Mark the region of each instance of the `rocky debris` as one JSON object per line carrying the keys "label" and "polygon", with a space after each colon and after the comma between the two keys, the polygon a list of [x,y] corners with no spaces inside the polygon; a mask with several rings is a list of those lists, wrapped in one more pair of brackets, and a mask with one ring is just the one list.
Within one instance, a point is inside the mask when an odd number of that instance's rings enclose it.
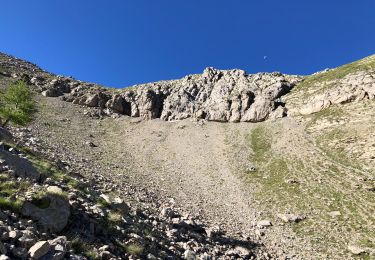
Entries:
{"label": "rocky debris", "polygon": [[[4,259],[10,258],[55,259],[86,259],[80,248],[89,246],[90,254],[103,259],[126,259],[130,258],[153,259],[181,259],[185,256],[189,259],[216,259],[234,256],[240,259],[255,258],[257,251],[255,244],[245,239],[241,240],[228,237],[217,227],[206,228],[200,221],[198,217],[192,217],[187,214],[181,214],[171,201],[164,205],[158,205],[159,199],[153,194],[132,192],[132,196],[142,202],[141,207],[132,205],[127,202],[121,197],[114,195],[115,189],[124,189],[115,184],[108,182],[105,176],[96,176],[92,179],[79,178],[71,179],[66,170],[70,168],[70,162],[60,161],[57,156],[51,156],[51,152],[43,148],[40,142],[30,142],[34,137],[30,134],[28,129],[15,129],[11,132],[20,139],[16,142],[21,145],[28,144],[28,149],[33,152],[33,156],[45,156],[43,160],[51,160],[55,167],[66,174],[65,180],[50,178],[42,178],[38,180],[28,180],[30,186],[27,192],[16,195],[24,200],[20,213],[8,210],[0,212],[0,240],[3,246],[1,253]],[[15,176],[8,175],[15,182]],[[148,230],[146,235],[143,230]],[[3,163],[7,167],[5,159]],[[73,240],[79,238],[78,242]]]}
{"label": "rocky debris", "polygon": [[17,177],[32,179],[33,180],[38,181],[40,177],[40,174],[34,167],[28,159],[20,157],[19,155],[15,154],[12,153],[13,149],[9,148],[8,152],[3,146],[2,150],[0,144],[0,159],[2,159],[13,172],[13,174]]}
{"label": "rocky debris", "polygon": [[358,255],[362,254],[366,252],[366,250],[358,246],[354,245],[348,245],[348,250],[354,255]]}
{"label": "rocky debris", "polygon": [[184,259],[189,260],[195,260],[196,258],[196,254],[194,252],[190,250],[186,250],[184,253]]}
{"label": "rocky debris", "polygon": [[67,200],[62,196],[57,194],[47,193],[45,198],[41,198],[48,200],[48,204],[49,204],[47,208],[40,208],[36,205],[31,202],[26,202],[23,204],[21,212],[25,216],[31,217],[33,219],[38,221],[38,222],[45,230],[53,232],[59,232],[65,228],[68,222],[70,214],[70,206]]}
{"label": "rocky debris", "polygon": [[29,73],[31,72],[37,74],[46,72],[40,68],[36,65],[30,62],[2,53],[0,53],[0,68],[2,69],[0,73],[5,76],[10,77],[21,75],[24,73]]}
{"label": "rocky debris", "polygon": [[305,219],[305,217],[300,215],[290,214],[278,214],[277,217],[281,219],[284,222],[288,223],[295,222],[299,222]]}
{"label": "rocky debris", "polygon": [[329,215],[332,217],[336,217],[341,216],[341,212],[339,211],[330,211],[332,212],[328,212],[328,216]]}
{"label": "rocky debris", "polygon": [[260,228],[266,228],[272,226],[272,222],[269,220],[260,220],[262,221],[258,221],[257,226]]}
{"label": "rocky debris", "polygon": [[245,171],[248,172],[255,172],[256,170],[256,168],[253,164],[249,163],[245,166]]}
{"label": "rocky debris", "polygon": [[39,241],[28,250],[29,254],[32,259],[39,259],[43,256],[47,254],[51,246],[50,245],[47,241]]}
{"label": "rocky debris", "polygon": [[86,146],[93,147],[93,148],[98,146],[91,141],[86,141],[85,144]]}
{"label": "rocky debris", "polygon": [[53,259],[54,260],[58,260],[63,259],[67,252],[67,248],[68,244],[67,239],[65,236],[61,236],[52,240],[48,240],[50,247],[49,251],[46,253],[42,259],[45,260]]}

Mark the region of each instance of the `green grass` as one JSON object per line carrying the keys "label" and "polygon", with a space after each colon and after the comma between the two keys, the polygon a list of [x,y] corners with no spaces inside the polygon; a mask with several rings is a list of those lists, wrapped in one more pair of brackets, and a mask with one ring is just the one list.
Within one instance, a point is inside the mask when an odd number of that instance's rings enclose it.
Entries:
{"label": "green grass", "polygon": [[33,155],[28,154],[28,158],[32,163],[35,168],[41,173],[43,177],[47,178],[51,178],[55,180],[64,182],[65,183],[70,187],[78,190],[86,194],[88,193],[87,186],[87,185],[66,174],[66,173],[58,169],[58,167],[54,165],[54,164],[46,160],[42,159],[39,158]]}
{"label": "green grass", "polygon": [[87,243],[79,238],[74,238],[71,242],[70,247],[71,245],[71,248],[75,254],[81,254],[88,258],[89,259],[100,259],[99,255],[95,252],[93,250]]}
{"label": "green grass", "polygon": [[110,207],[110,203],[107,202],[107,201],[100,197],[99,196],[97,200],[97,204],[98,204],[106,208],[109,208]]}
{"label": "green grass", "polygon": [[125,246],[125,251],[129,254],[133,256],[139,256],[143,253],[144,249],[144,247],[138,244],[130,244]]}
{"label": "green grass", "polygon": [[340,140],[344,141],[345,137],[348,137],[350,133],[338,128],[332,130],[317,137],[316,143],[321,150],[325,152],[326,156],[327,156],[332,160],[340,164],[350,167],[356,168],[362,170],[362,164],[358,162],[354,159],[349,157],[347,152],[344,148],[339,146],[337,147],[332,147],[328,144],[333,140],[339,141]]}
{"label": "green grass", "polygon": [[13,212],[19,213],[21,210],[23,203],[23,201],[19,199],[15,200],[10,200],[9,198],[1,197],[0,195],[0,209],[7,210],[9,210]]}
{"label": "green grass", "polygon": [[[302,207],[303,206],[302,194],[298,185],[290,185],[286,183],[286,180],[293,175],[288,167],[292,162],[284,158],[277,156],[272,151],[272,136],[270,130],[268,130],[266,126],[258,126],[251,131],[249,138],[250,146],[253,153],[250,159],[251,162],[255,163],[256,171],[246,175],[246,180],[258,186],[256,195],[260,200],[266,197],[283,204],[287,204],[294,200],[293,203]],[[293,163],[296,169],[304,169],[304,164],[296,159]]]}
{"label": "green grass", "polygon": [[42,197],[36,198],[36,197],[32,199],[31,203],[35,205],[36,206],[41,209],[45,209],[49,207],[50,205],[50,201],[47,197],[43,196]]}
{"label": "green grass", "polygon": [[122,222],[122,216],[119,212],[115,211],[113,211],[113,210],[109,212],[107,218],[108,221],[114,224],[118,224]]}
{"label": "green grass", "polygon": [[[346,247],[342,239],[333,237],[329,230],[333,229],[337,232],[341,232],[347,236],[354,233],[361,234],[363,240],[361,245],[374,248],[373,234],[371,229],[375,220],[371,215],[364,216],[363,210],[347,192],[352,188],[345,183],[345,173],[339,165],[335,162],[356,167],[350,160],[344,150],[331,148],[328,143],[333,140],[344,140],[349,134],[339,129],[331,131],[320,137],[318,146],[331,158],[333,162],[322,160],[309,160],[303,161],[299,158],[292,158],[272,149],[273,131],[265,124],[261,124],[250,133],[248,138],[249,146],[253,152],[248,160],[256,164],[257,170],[249,174],[244,174],[245,180],[253,186],[255,198],[264,205],[262,209],[263,217],[274,220],[276,213],[290,212],[307,216],[303,222],[290,224],[292,229],[298,237],[306,237],[330,258],[330,248],[342,248],[343,253]],[[324,171],[321,176],[323,180],[331,181],[319,183],[314,180],[317,171]],[[339,210],[343,215],[333,218],[327,212]],[[324,111],[334,119],[341,111]],[[365,200],[371,201],[371,194],[359,191]],[[302,180],[296,184],[290,184],[285,181],[289,179]],[[337,225],[343,230],[337,231]],[[319,240],[314,238],[318,236],[323,238]],[[338,182],[331,186],[330,182]],[[367,259],[364,254],[361,259]],[[310,214],[313,209],[315,214]]]}
{"label": "green grass", "polygon": [[308,76],[300,83],[296,87],[296,89],[303,89],[321,83],[328,83],[328,82],[343,78],[348,75],[355,72],[360,71],[367,71],[375,69],[375,56],[371,56],[364,59],[351,63],[342,66],[328,71],[326,72]]}
{"label": "green grass", "polygon": [[267,132],[265,127],[261,126],[257,126],[259,127],[254,128],[251,133],[250,136],[250,146],[253,152],[253,158],[252,158],[255,163],[260,163],[265,161],[269,152],[271,149],[271,137],[268,132]]}
{"label": "green grass", "polygon": [[336,106],[332,106],[328,108],[327,108],[307,116],[310,120],[307,124],[307,128],[315,125],[318,121],[323,119],[327,120],[332,123],[333,122],[342,119],[345,115],[345,113],[342,107]]}

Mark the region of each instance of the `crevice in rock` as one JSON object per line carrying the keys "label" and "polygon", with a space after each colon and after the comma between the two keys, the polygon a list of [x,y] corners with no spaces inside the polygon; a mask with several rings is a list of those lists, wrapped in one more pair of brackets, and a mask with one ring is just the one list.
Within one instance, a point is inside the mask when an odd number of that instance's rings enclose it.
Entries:
{"label": "crevice in rock", "polygon": [[131,103],[126,101],[124,101],[123,106],[123,114],[129,116],[133,115],[132,114]]}

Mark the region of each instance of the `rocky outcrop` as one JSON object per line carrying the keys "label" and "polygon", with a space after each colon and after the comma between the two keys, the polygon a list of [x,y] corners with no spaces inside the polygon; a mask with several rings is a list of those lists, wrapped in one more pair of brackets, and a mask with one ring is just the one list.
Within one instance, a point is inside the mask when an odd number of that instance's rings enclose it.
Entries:
{"label": "rocky outcrop", "polygon": [[[340,79],[340,78],[328,82],[324,82],[310,86],[312,90],[316,90],[312,93],[306,94],[307,98],[303,97],[297,98],[297,102],[288,106],[292,114],[297,114],[306,115],[318,112],[331,106],[332,105],[344,104],[346,103],[360,101],[365,99],[374,100],[375,98],[375,71],[368,71],[364,70],[351,73]],[[301,91],[297,94],[302,94],[305,92]]]}
{"label": "rocky outcrop", "polygon": [[59,77],[43,84],[43,80],[32,78],[31,82],[39,88],[43,95],[51,97],[62,96],[62,100],[85,106],[104,109],[107,114],[116,113],[146,119],[152,119],[159,118],[166,121],[179,120],[189,118],[205,119],[210,121],[229,122],[257,122],[266,120],[282,103],[278,102],[279,98],[289,92],[292,87],[299,81],[301,77],[284,75],[280,73],[261,73],[250,75],[242,70],[219,70],[212,68],[206,68],[202,74],[196,75],[190,75],[178,80],[164,81],[140,85],[116,91],[97,87],[91,84],[79,82],[72,79]]}

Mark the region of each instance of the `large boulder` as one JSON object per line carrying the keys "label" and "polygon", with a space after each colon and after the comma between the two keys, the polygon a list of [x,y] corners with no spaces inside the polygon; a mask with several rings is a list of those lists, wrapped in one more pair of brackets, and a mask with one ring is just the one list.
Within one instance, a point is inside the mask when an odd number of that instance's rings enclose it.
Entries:
{"label": "large boulder", "polygon": [[29,217],[37,221],[39,225],[47,231],[55,232],[59,232],[63,230],[67,225],[70,214],[70,206],[67,200],[63,197],[57,194],[46,194],[46,198],[41,198],[48,200],[49,204],[47,208],[40,208],[32,202],[27,201],[23,205],[21,211],[22,215]]}
{"label": "large boulder", "polygon": [[127,102],[125,98],[124,98],[120,95],[115,95],[106,103],[106,107],[113,110],[115,112],[121,114],[129,115],[130,116],[132,112],[130,111],[132,111],[130,102]]}
{"label": "large boulder", "polygon": [[88,106],[89,107],[96,107],[98,106],[99,98],[97,94],[93,94],[95,95],[89,95],[86,99],[84,103],[84,105]]}
{"label": "large boulder", "polygon": [[263,121],[268,118],[269,114],[273,111],[275,105],[273,101],[269,99],[262,96],[257,96],[254,101],[254,102],[250,107],[245,113],[241,119],[241,121],[246,122],[258,122]]}

